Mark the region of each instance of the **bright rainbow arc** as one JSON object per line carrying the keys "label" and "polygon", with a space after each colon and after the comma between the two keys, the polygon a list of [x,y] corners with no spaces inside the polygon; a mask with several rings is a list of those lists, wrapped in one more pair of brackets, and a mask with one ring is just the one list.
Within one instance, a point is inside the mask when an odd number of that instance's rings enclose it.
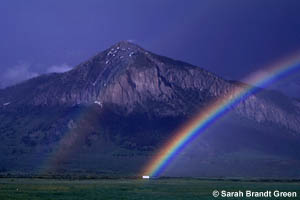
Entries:
{"label": "bright rainbow arc", "polygon": [[151,177],[158,177],[166,168],[176,156],[183,149],[194,139],[201,133],[205,131],[207,127],[225,114],[233,107],[251,95],[257,92],[262,88],[296,70],[300,68],[300,56],[298,53],[297,55],[289,58],[266,69],[264,69],[264,73],[255,73],[247,79],[245,79],[245,82],[252,84],[247,86],[241,87],[237,87],[229,94],[228,94],[223,98],[215,102],[203,110],[191,120],[184,125],[176,132],[174,137],[162,147],[158,153],[150,162],[142,172],[143,175],[148,175]]}

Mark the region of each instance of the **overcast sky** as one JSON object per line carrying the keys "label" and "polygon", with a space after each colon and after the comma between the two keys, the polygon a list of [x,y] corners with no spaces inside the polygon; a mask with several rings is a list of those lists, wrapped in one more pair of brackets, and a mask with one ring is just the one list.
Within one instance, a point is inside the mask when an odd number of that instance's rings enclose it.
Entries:
{"label": "overcast sky", "polygon": [[[156,53],[185,61],[216,73],[228,79],[241,79],[251,72],[261,69],[269,63],[300,50],[300,0],[171,0],[32,0],[2,0],[0,4],[0,36],[1,40],[0,49],[0,80],[2,87],[43,73],[54,72],[62,72],[68,70],[115,43],[121,40],[131,40],[145,48]],[[284,88],[287,83],[300,93],[298,75],[279,85]]]}

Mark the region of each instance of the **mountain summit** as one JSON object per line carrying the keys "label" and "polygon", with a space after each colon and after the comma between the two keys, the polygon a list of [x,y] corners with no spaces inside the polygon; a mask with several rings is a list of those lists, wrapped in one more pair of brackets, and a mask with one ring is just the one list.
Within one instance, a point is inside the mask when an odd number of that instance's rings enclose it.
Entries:
{"label": "mountain summit", "polygon": [[[159,104],[169,104],[170,108],[162,106],[167,113],[184,107],[188,101],[196,102],[205,96],[217,96],[221,94],[223,89],[230,86],[230,84],[210,73],[202,69],[183,62],[177,61],[151,53],[134,44],[124,41],[114,45],[110,48],[100,53],[66,73],[44,75],[7,89],[7,93],[12,93],[0,103],[10,102],[15,104],[40,105],[67,105],[71,106],[79,104],[90,104],[96,101],[102,104],[115,104],[123,106],[129,111],[134,109],[139,106],[143,106],[145,102],[150,101]],[[201,91],[201,96],[198,95]],[[146,104],[145,108],[149,107]],[[165,112],[161,110],[160,113]]]}
{"label": "mountain summit", "polygon": [[[244,84],[226,80],[199,67],[152,53],[130,42],[123,41],[114,45],[65,73],[53,73],[40,76],[0,91],[0,137],[3,150],[0,155],[4,169],[8,169],[12,166],[19,166],[23,162],[28,164],[22,166],[25,170],[29,170],[40,161],[41,157],[48,157],[59,145],[63,144],[77,154],[84,155],[64,162],[59,162],[56,167],[66,170],[67,166],[72,166],[81,170],[111,170],[114,174],[118,168],[131,159],[136,159],[132,163],[141,163],[169,138],[176,129],[203,108],[207,106],[213,101],[224,96],[237,87],[245,87]],[[265,90],[260,93],[253,95],[241,103],[225,118],[208,130],[209,134],[200,137],[195,143],[196,147],[190,152],[186,152],[194,161],[194,167],[201,163],[208,168],[199,168],[195,167],[189,173],[212,176],[213,174],[233,176],[231,172],[227,173],[217,167],[202,163],[213,163],[217,159],[220,164],[227,163],[228,169],[232,168],[232,160],[227,160],[226,156],[231,155],[230,159],[241,159],[241,166],[249,166],[248,162],[261,161],[262,172],[266,173],[265,168],[269,162],[277,162],[276,166],[279,170],[278,175],[292,175],[280,173],[284,163],[299,165],[300,123],[300,107],[299,102],[274,91]],[[133,173],[138,170],[135,164],[123,170]],[[202,161],[198,155],[211,155]],[[261,175],[253,170],[246,175]],[[238,175],[245,175],[237,168],[234,173]],[[80,167],[78,163],[82,163],[84,158],[87,164]],[[225,141],[238,141],[235,145]],[[187,172],[172,170],[178,174]],[[189,162],[184,158],[181,163]],[[120,158],[121,152],[126,156]],[[268,158],[264,163],[262,158]]]}

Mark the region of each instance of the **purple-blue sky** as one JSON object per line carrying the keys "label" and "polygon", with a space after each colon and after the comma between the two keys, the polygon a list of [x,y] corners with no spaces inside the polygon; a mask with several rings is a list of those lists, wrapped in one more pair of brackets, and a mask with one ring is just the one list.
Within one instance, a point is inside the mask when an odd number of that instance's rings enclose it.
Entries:
{"label": "purple-blue sky", "polygon": [[[0,2],[0,36],[1,40],[0,51],[0,83],[4,86],[44,73],[57,71],[61,72],[69,69],[120,40],[130,40],[153,52],[192,63],[229,79],[241,79],[251,72],[260,69],[265,65],[279,58],[290,54],[300,49],[300,0],[190,0],[186,1],[182,0],[106,0],[7,0]],[[286,84],[295,91],[299,90],[299,75],[292,78],[279,85],[284,88]]]}

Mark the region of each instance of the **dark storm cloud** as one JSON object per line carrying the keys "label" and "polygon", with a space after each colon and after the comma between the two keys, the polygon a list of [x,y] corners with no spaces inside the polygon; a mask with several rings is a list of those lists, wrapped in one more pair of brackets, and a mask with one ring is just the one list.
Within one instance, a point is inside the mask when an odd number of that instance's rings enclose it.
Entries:
{"label": "dark storm cloud", "polygon": [[[296,0],[283,1],[263,0],[198,0],[180,1],[166,0],[162,1],[144,0],[112,0],[108,1],[94,0],[77,1],[65,0],[56,1],[50,0],[13,0],[0,2],[0,23],[1,29],[0,36],[1,40],[0,53],[1,82],[5,82],[7,78],[4,72],[17,67],[20,60],[31,64],[28,68],[28,73],[39,74],[51,71],[51,66],[62,66],[64,62],[70,66],[74,66],[113,44],[121,40],[130,40],[156,53],[186,61],[205,68],[227,78],[234,79],[241,79],[252,71],[259,70],[265,65],[281,57],[291,54],[300,48],[300,2]],[[24,79],[30,77],[24,73]]]}

